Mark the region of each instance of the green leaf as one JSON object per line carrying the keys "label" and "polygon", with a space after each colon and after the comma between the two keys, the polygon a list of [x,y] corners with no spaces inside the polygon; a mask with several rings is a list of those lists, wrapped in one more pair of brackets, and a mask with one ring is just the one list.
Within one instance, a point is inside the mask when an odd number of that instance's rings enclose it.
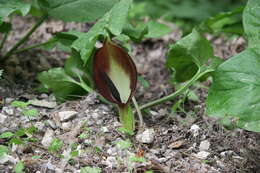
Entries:
{"label": "green leaf", "polygon": [[5,132],[1,134],[0,137],[1,138],[10,138],[14,136],[14,133],[10,132]]}
{"label": "green leaf", "polygon": [[28,14],[30,10],[31,5],[20,0],[0,0],[0,24],[2,23],[1,20],[2,21],[11,14],[14,13],[18,13],[24,16]]}
{"label": "green leaf", "polygon": [[92,167],[86,166],[88,167],[84,167],[80,169],[80,173],[101,173],[101,169],[97,167]]}
{"label": "green leaf", "polygon": [[255,47],[259,49],[260,49],[260,1],[258,0],[248,0],[247,6],[246,7],[243,13],[243,24],[246,36],[247,36],[249,43],[248,45],[250,49]]}
{"label": "green leaf", "polygon": [[31,102],[16,101],[13,101],[11,104],[11,106],[16,107],[22,108],[26,108],[30,103]]}
{"label": "green leaf", "polygon": [[175,73],[175,78],[177,82],[184,82],[190,79],[195,75],[199,68],[206,64],[209,59],[214,57],[213,53],[213,49],[210,44],[208,40],[201,36],[199,32],[195,29],[194,29],[191,34],[190,34],[186,36],[180,40],[175,44],[170,46],[170,49],[168,53],[167,64],[168,67],[174,69],[176,74]]}
{"label": "green leaf", "polygon": [[242,19],[242,14],[244,7],[240,7],[228,12],[222,12],[213,17],[211,17],[200,24],[200,26],[199,26],[203,33],[204,32],[209,32],[213,33],[226,32],[234,33],[242,35],[243,34]]}
{"label": "green leaf", "polygon": [[9,148],[3,145],[0,145],[0,160],[2,156],[3,157],[6,153],[7,154],[9,150],[7,149]]}
{"label": "green leaf", "polygon": [[131,39],[132,40],[136,42],[140,42],[148,32],[148,26],[146,24],[142,25],[139,25],[135,27],[130,24],[131,23],[126,23],[123,29],[122,33],[130,37]]}
{"label": "green leaf", "polygon": [[127,149],[131,147],[132,146],[132,142],[131,144],[130,140],[122,140],[118,142],[115,144],[119,147],[117,148],[123,149]]}
{"label": "green leaf", "polygon": [[80,55],[79,55],[75,53],[71,55],[72,56],[68,58],[65,63],[64,69],[67,74],[73,77],[78,78],[79,76],[82,77],[84,76],[84,69],[86,72],[86,68],[83,64],[83,62],[80,58]]}
{"label": "green leaf", "polygon": [[54,68],[47,71],[43,72],[38,75],[38,80],[42,83],[44,87],[54,92],[55,97],[59,100],[62,101],[69,99],[76,95],[83,95],[87,92],[81,86],[81,84],[75,80],[65,72],[65,70],[61,68]]}
{"label": "green leaf", "polygon": [[16,173],[23,173],[24,167],[23,161],[22,163],[21,161],[19,162],[15,165],[14,170]]}
{"label": "green leaf", "polygon": [[260,54],[253,49],[248,48],[244,51],[228,60],[219,66],[215,72],[213,78],[213,83],[209,91],[209,94],[207,100],[207,113],[211,116],[217,117],[221,119],[228,117],[235,119],[238,127],[253,131],[260,132],[259,124],[260,120],[260,65]]}
{"label": "green leaf", "polygon": [[140,157],[132,156],[134,157],[130,157],[130,161],[133,162],[140,162],[141,163],[146,162],[146,159],[144,157]]}
{"label": "green leaf", "polygon": [[147,35],[144,36],[147,38],[158,38],[163,36],[171,32],[172,30],[172,29],[164,24],[154,21],[149,21],[148,24],[148,31]]}
{"label": "green leaf", "polygon": [[40,159],[42,157],[38,155],[35,155],[30,158],[35,159]]}
{"label": "green leaf", "polygon": [[19,138],[12,138],[9,143],[12,144],[14,144],[19,145],[24,143],[24,141]]}
{"label": "green leaf", "polygon": [[29,117],[34,117],[38,116],[38,111],[35,109],[26,109],[28,110],[24,110],[23,109],[22,114]]}
{"label": "green leaf", "polygon": [[79,52],[80,52],[81,58],[83,60],[84,64],[86,64],[95,49],[95,44],[99,36],[104,35],[106,34],[105,29],[106,24],[107,26],[108,19],[108,15],[106,15],[100,19],[88,32],[83,34],[79,35],[78,39],[73,42],[72,47],[73,48]]}
{"label": "green leaf", "polygon": [[126,22],[128,14],[128,12],[130,8],[132,1],[133,0],[121,0],[111,9],[110,14],[109,13],[110,18],[108,26],[111,33],[117,36],[117,35],[121,34],[123,28]]}
{"label": "green leaf", "polygon": [[2,22],[4,23],[0,24],[0,33],[7,33],[11,30],[12,26],[11,23],[6,22]]}
{"label": "green leaf", "polygon": [[134,132],[123,127],[121,127],[117,129],[118,131],[124,134],[129,136],[133,136],[134,134]]}
{"label": "green leaf", "polygon": [[143,85],[146,89],[147,88],[150,86],[149,82],[142,77],[143,76],[138,76],[138,80],[142,86]]}
{"label": "green leaf", "polygon": [[52,141],[50,146],[48,148],[49,151],[52,152],[58,152],[61,148],[63,146],[63,142],[59,139],[55,138],[56,139],[52,139],[54,140]]}
{"label": "green leaf", "polygon": [[45,2],[42,0],[41,5],[44,6],[47,11],[49,15],[55,18],[60,19],[64,21],[87,22],[91,22],[94,21],[102,16],[112,8],[113,6],[117,1],[118,0],[94,0],[96,1],[90,0],[45,0]]}

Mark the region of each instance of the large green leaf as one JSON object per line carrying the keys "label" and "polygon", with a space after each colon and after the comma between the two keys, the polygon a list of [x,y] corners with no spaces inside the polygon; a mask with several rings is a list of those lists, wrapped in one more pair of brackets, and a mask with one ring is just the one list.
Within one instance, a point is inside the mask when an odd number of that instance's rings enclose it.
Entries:
{"label": "large green leaf", "polygon": [[175,73],[175,78],[177,82],[182,82],[186,81],[190,79],[194,76],[198,69],[202,67],[207,62],[209,58],[213,58],[213,49],[210,44],[208,40],[207,40],[198,33],[198,31],[194,29],[191,34],[188,35],[180,40],[175,44],[171,46],[168,54],[167,61],[167,66],[174,69],[176,74]]}
{"label": "large green leaf", "polygon": [[61,101],[71,98],[76,95],[83,95],[87,92],[80,86],[80,83],[78,82],[70,76],[61,68],[54,68],[47,71],[43,72],[38,75],[38,79],[44,86],[46,88],[52,91],[57,99]]}
{"label": "large green leaf", "polygon": [[112,34],[117,35],[121,34],[123,28],[126,22],[128,14],[128,12],[130,8],[132,1],[133,0],[122,0],[114,6],[111,10],[110,14],[109,25],[108,27]]}
{"label": "large green leaf", "polygon": [[81,58],[83,60],[84,64],[88,61],[89,58],[92,54],[95,47],[95,44],[97,40],[100,35],[105,35],[105,27],[107,24],[108,20],[108,16],[107,14],[99,20],[88,32],[83,34],[79,35],[78,39],[73,42],[72,47],[73,48],[79,52],[80,52]]}
{"label": "large green leaf", "polygon": [[148,27],[148,31],[147,35],[144,36],[147,38],[158,38],[163,36],[171,32],[172,30],[172,29],[164,24],[154,21],[150,21],[150,23],[149,21],[147,25]]}
{"label": "large green leaf", "polygon": [[11,30],[12,26],[11,23],[6,22],[2,22],[1,24],[0,22],[0,33],[7,33]]}
{"label": "large green leaf", "polygon": [[[245,129],[260,132],[260,66],[260,55],[252,49],[248,49],[233,57],[224,63],[219,66],[217,70],[214,74],[214,78],[213,83],[209,91],[209,95],[207,101],[207,111],[209,115],[223,119],[227,118],[234,119],[238,126]],[[254,125],[252,124],[257,123]]]}
{"label": "large green leaf", "polygon": [[220,118],[225,125],[234,125],[252,131],[260,132],[260,53],[259,49],[260,37],[260,12],[259,14],[260,6],[260,1],[256,0],[249,0],[243,14],[243,23],[245,31],[249,41],[249,47],[238,55],[234,56],[230,59],[219,66],[215,72],[213,78],[213,83],[209,91],[209,94],[207,100],[207,113],[211,116]]}
{"label": "large green leaf", "polygon": [[243,16],[243,24],[245,32],[245,33],[247,36],[249,43],[249,47],[258,47],[256,48],[260,49],[260,1],[258,0],[249,0],[247,5],[244,11]]}
{"label": "large green leaf", "polygon": [[131,38],[131,40],[136,42],[140,42],[148,32],[148,26],[146,25],[139,25],[135,27],[130,24],[131,23],[126,23],[126,24],[123,29],[122,33],[126,35]]}
{"label": "large green leaf", "polygon": [[109,11],[118,0],[39,0],[42,5],[46,8],[49,15],[58,19],[60,19],[66,21],[87,22],[93,21],[99,18]]}
{"label": "large green leaf", "polygon": [[108,35],[107,30],[108,28],[113,35],[119,35],[122,31],[127,19],[128,10],[129,10],[132,0],[123,0],[118,3],[114,4],[116,5],[100,19],[98,21],[87,33],[83,34],[72,44],[72,48],[80,52],[81,58],[83,60],[84,64],[88,61],[89,58],[92,54],[95,47],[95,44],[98,39],[101,35],[105,36]]}
{"label": "large green leaf", "polygon": [[242,19],[242,14],[244,7],[245,6],[241,7],[240,7],[228,12],[222,12],[213,17],[211,17],[200,24],[200,29],[204,32],[209,32],[214,33],[225,32],[234,33],[242,35],[243,34]]}
{"label": "large green leaf", "polygon": [[18,0],[0,0],[0,23],[2,23],[3,19],[7,17],[11,14],[16,12],[24,16],[29,13],[31,6],[31,5],[22,1]]}

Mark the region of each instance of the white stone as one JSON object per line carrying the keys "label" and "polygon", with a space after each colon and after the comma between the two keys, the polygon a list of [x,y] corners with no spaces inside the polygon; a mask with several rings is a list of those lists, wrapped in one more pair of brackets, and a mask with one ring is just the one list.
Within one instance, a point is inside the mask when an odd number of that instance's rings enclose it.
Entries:
{"label": "white stone", "polygon": [[229,156],[234,155],[234,151],[230,150],[226,150],[228,151],[224,151],[219,154],[224,157],[226,156]]}
{"label": "white stone", "polygon": [[91,116],[94,120],[98,120],[100,116],[101,115],[95,112],[94,111],[91,115]]}
{"label": "white stone", "polygon": [[207,140],[205,140],[201,142],[199,146],[199,150],[201,151],[205,151],[209,150],[210,144],[211,143]]}
{"label": "white stone", "polygon": [[106,157],[108,158],[102,163],[104,164],[111,168],[114,168],[118,166],[118,161],[117,163],[116,157],[108,156],[110,157]]}
{"label": "white stone", "polygon": [[2,113],[4,113],[4,112],[9,115],[14,115],[14,109],[12,107],[8,107],[6,106],[2,108]]}
{"label": "white stone", "polygon": [[65,131],[70,131],[71,129],[72,123],[70,122],[64,122],[63,124],[62,122],[61,128]]}
{"label": "white stone", "polygon": [[193,124],[190,129],[190,130],[193,134],[194,137],[198,136],[199,134],[200,127],[198,125],[194,124]]}
{"label": "white stone", "polygon": [[139,141],[141,143],[146,143],[148,144],[153,142],[154,141],[155,133],[154,129],[146,129],[145,131],[139,134],[138,133],[136,137],[137,141]]}
{"label": "white stone", "polygon": [[47,120],[48,125],[53,129],[56,129],[57,127],[54,121],[53,121],[49,119],[50,120]]}
{"label": "white stone", "polygon": [[103,128],[102,126],[102,131],[105,133],[109,132],[109,129],[108,128],[104,126]]}
{"label": "white stone", "polygon": [[53,101],[54,102],[50,102],[43,100],[30,100],[30,104],[35,106],[48,108],[52,109],[50,108],[55,108],[57,105],[57,103]]}
{"label": "white stone", "polygon": [[210,153],[205,151],[202,151],[198,152],[196,155],[195,153],[195,157],[200,158],[198,159],[203,159],[203,160],[207,158],[210,154]]}
{"label": "white stone", "polygon": [[7,116],[1,113],[0,114],[0,123],[4,123],[7,117]]}
{"label": "white stone", "polygon": [[107,154],[111,155],[112,156],[118,155],[117,154],[117,148],[113,147],[114,148],[110,148],[107,150]]}
{"label": "white stone", "polygon": [[59,112],[58,115],[60,119],[61,122],[68,121],[70,119],[74,118],[76,116],[77,112],[75,111],[61,111],[63,112]]}
{"label": "white stone", "polygon": [[41,142],[42,145],[46,147],[50,146],[51,143],[54,137],[54,131],[50,129],[48,129],[45,133],[43,138]]}

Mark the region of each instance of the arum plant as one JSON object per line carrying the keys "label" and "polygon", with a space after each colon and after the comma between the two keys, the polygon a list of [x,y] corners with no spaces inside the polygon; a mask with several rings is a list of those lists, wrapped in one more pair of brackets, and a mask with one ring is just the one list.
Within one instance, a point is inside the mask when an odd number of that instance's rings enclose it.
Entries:
{"label": "arum plant", "polygon": [[136,88],[137,80],[137,72],[136,67],[133,61],[129,55],[121,48],[111,41],[112,40],[107,39],[101,48],[97,50],[94,59],[94,80],[96,87],[101,95],[106,99],[111,102],[117,105],[120,120],[124,128],[132,133],[134,131],[135,125],[134,115],[130,105],[130,101],[134,94]]}

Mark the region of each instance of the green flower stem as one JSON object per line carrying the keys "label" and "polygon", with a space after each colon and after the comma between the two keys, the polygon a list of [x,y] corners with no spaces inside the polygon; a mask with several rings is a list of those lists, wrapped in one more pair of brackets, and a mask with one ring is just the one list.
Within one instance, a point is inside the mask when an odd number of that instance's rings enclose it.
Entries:
{"label": "green flower stem", "polygon": [[138,113],[139,121],[140,121],[139,124],[139,128],[142,129],[144,128],[144,123],[142,114],[138,104],[134,96],[132,97],[132,101],[136,109],[137,115]]}
{"label": "green flower stem", "polygon": [[118,108],[120,121],[122,124],[123,128],[124,128],[129,131],[132,132],[134,131],[135,127],[135,121],[133,112],[131,108],[131,105],[129,104],[125,104],[127,105],[121,105],[119,106],[118,104]]}
{"label": "green flower stem", "polygon": [[141,110],[157,105],[165,102],[171,100],[176,97],[183,93],[188,88],[196,81],[201,77],[206,74],[213,71],[212,69],[208,69],[204,71],[203,72],[200,68],[197,73],[193,76],[194,77],[179,89],[175,92],[169,95],[165,96],[161,98],[145,104],[141,106],[140,105],[140,110]]}
{"label": "green flower stem", "polygon": [[22,36],[24,37],[20,39],[22,40],[20,40],[8,51],[2,59],[4,61],[14,53],[18,47],[19,47],[27,41],[28,39],[33,33],[44,21],[47,17],[47,15],[45,15],[41,17],[35,24],[26,34],[27,35]]}

